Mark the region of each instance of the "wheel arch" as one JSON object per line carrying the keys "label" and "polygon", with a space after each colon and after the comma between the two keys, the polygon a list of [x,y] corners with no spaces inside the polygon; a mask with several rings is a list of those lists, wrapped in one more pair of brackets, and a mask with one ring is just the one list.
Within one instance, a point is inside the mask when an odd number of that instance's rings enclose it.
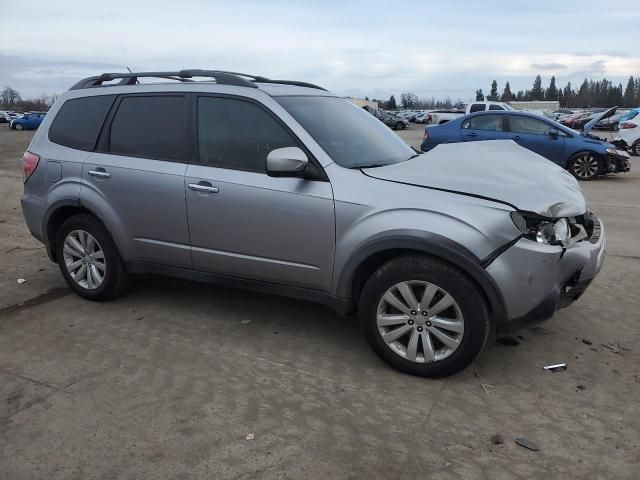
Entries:
{"label": "wheel arch", "polygon": [[338,278],[336,286],[336,293],[345,311],[341,313],[349,313],[355,310],[359,296],[366,281],[374,271],[387,261],[398,256],[415,254],[433,256],[453,265],[469,276],[474,283],[482,293],[495,323],[502,321],[507,316],[503,298],[495,282],[481,265],[481,260],[463,246],[447,238],[437,234],[423,232],[420,237],[408,234],[398,234],[387,238],[375,240],[357,250],[346,263]]}

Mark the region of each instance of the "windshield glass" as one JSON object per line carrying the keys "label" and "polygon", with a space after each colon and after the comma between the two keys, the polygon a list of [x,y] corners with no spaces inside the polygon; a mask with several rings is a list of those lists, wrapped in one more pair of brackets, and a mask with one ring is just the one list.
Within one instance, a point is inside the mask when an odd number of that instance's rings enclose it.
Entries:
{"label": "windshield glass", "polygon": [[394,164],[404,161],[415,155],[415,152],[377,118],[345,99],[333,97],[292,96],[275,98],[302,126],[338,165],[348,168],[361,168]]}

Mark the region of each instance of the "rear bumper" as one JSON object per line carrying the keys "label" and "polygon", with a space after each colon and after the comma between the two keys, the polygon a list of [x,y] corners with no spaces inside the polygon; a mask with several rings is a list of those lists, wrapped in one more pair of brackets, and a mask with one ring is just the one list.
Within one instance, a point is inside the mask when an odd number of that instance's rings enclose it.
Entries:
{"label": "rear bumper", "polygon": [[37,239],[43,243],[45,243],[45,235],[43,231],[43,221],[47,208],[47,204],[41,200],[25,193],[21,198],[21,205],[26,224],[31,234]]}
{"label": "rear bumper", "polygon": [[568,306],[579,298],[586,290],[601,268],[606,252],[606,240],[602,223],[598,221],[590,240],[581,241],[567,249],[557,246],[541,245],[526,239],[521,239],[512,247],[495,260],[487,269],[501,291],[505,301],[506,317],[497,323],[495,331],[499,334],[510,334],[530,324],[551,318],[557,310]]}

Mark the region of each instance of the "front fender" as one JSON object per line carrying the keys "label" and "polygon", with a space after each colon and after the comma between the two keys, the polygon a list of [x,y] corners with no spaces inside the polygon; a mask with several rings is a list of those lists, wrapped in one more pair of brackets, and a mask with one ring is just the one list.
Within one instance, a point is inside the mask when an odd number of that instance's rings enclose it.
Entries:
{"label": "front fender", "polygon": [[457,267],[470,276],[484,294],[489,304],[493,317],[496,322],[504,321],[506,314],[504,300],[495,282],[483,267],[481,259],[464,246],[446,237],[434,233],[411,229],[398,229],[400,230],[389,231],[359,247],[345,263],[337,280],[336,291],[337,296],[347,305],[356,299],[351,299],[353,283],[359,266],[373,255],[390,250],[411,250],[438,257]]}

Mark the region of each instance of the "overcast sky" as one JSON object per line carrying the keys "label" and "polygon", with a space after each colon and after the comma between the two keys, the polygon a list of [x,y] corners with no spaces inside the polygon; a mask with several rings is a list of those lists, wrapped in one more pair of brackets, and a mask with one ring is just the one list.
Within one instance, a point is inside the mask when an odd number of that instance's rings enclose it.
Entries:
{"label": "overcast sky", "polygon": [[542,75],[545,85],[552,74],[563,87],[568,80],[579,84],[585,76],[625,82],[629,75],[640,76],[640,0],[597,1],[579,0],[528,1],[416,0],[389,1],[277,0],[219,2],[203,0],[108,1],[32,0],[21,2],[2,0],[3,35],[0,44],[0,86],[11,85],[27,97],[66,90],[80,78],[107,71],[179,69],[186,68],[226,69],[271,77],[314,82],[340,94],[384,98],[407,90],[426,97],[470,99],[477,87],[488,93],[492,78],[498,80],[500,91],[508,80],[513,92],[530,87],[537,72]]}

